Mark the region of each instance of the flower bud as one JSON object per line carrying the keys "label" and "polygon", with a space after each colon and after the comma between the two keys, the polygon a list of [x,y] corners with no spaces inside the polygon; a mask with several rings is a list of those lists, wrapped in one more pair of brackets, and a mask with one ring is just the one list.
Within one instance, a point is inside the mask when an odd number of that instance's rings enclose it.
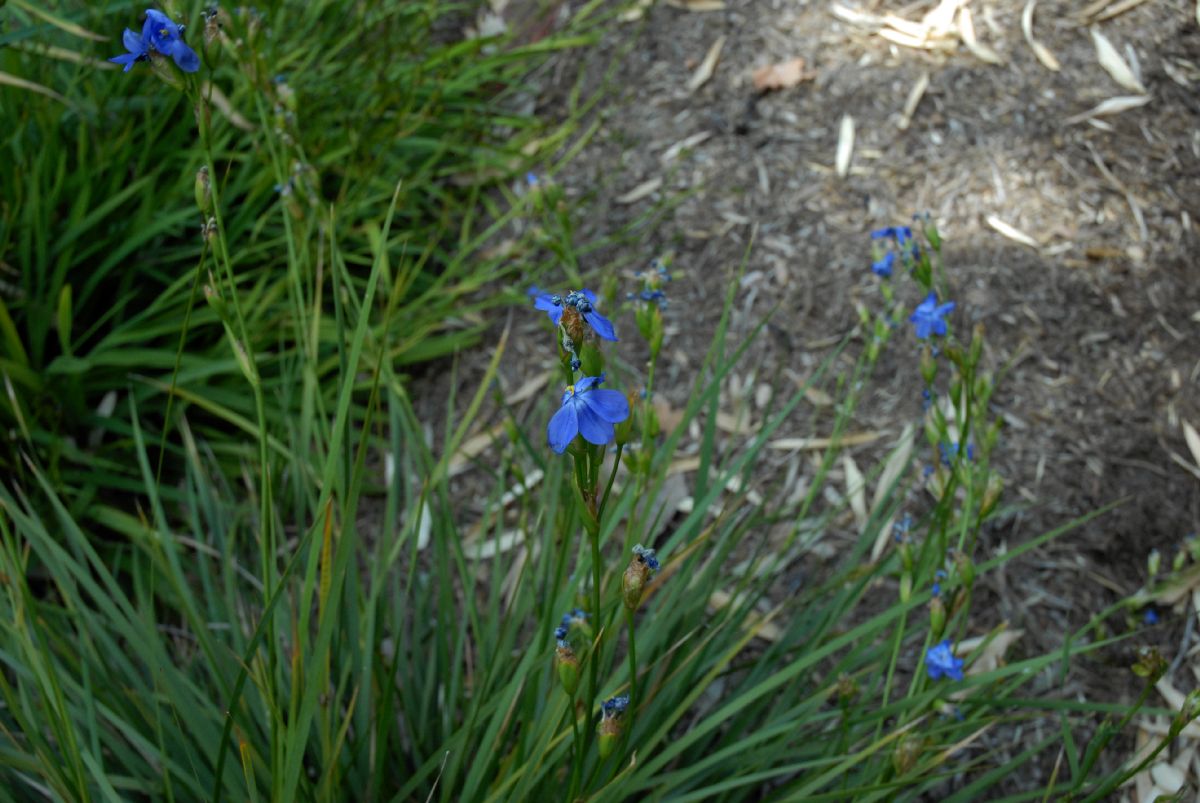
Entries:
{"label": "flower bud", "polygon": [[980,510],[980,517],[985,518],[993,512],[1001,498],[1003,490],[1003,480],[997,475],[993,474],[989,479],[983,497]]}
{"label": "flower bud", "polygon": [[208,166],[204,165],[199,168],[196,175],[194,183],[194,189],[195,199],[199,209],[204,216],[208,216],[212,208],[212,200],[211,181]]}
{"label": "flower bud", "polygon": [[560,640],[556,649],[556,666],[559,679],[566,693],[573,696],[578,688],[579,680],[579,659],[568,642]]}
{"label": "flower bud", "polygon": [[653,549],[648,549],[639,544],[633,548],[633,556],[622,577],[622,596],[624,604],[627,610],[632,611],[636,610],[640,603],[646,582],[654,572],[658,570],[660,566]]}
{"label": "flower bud", "polygon": [[969,364],[972,366],[977,366],[980,360],[984,343],[984,337],[985,329],[984,324],[981,322],[976,324],[973,330],[973,334],[969,349]]}
{"label": "flower bud", "polygon": [[1153,549],[1149,554],[1147,560],[1147,568],[1150,579],[1155,578],[1159,573],[1161,566],[1161,554],[1158,549]]}
{"label": "flower bud", "polygon": [[927,343],[922,350],[920,361],[920,373],[927,386],[932,386],[937,373],[937,363],[933,356],[931,347]]}
{"label": "flower bud", "polygon": [[[635,415],[630,415],[614,426],[614,440],[616,444],[620,446],[628,443],[632,435],[634,421]],[[632,391],[626,395],[630,411],[637,409],[636,405],[637,397]]]}
{"label": "flower bud", "polygon": [[607,758],[614,750],[619,740],[623,730],[623,719],[629,703],[629,698],[626,694],[605,700],[601,705],[602,716],[598,729],[598,749],[601,759]]}
{"label": "flower bud", "polygon": [[907,603],[911,597],[913,582],[912,573],[906,570],[901,574],[899,590],[900,602]]}
{"label": "flower bud", "polygon": [[943,633],[946,621],[946,610],[945,605],[940,596],[934,596],[929,605],[930,615],[930,623],[931,639],[934,641],[939,641]]}
{"label": "flower bud", "polygon": [[908,734],[900,739],[895,748],[892,755],[892,761],[893,767],[898,775],[903,775],[910,771],[916,764],[923,750],[922,739],[914,734]]}
{"label": "flower bud", "polygon": [[953,559],[960,578],[968,588],[972,585],[975,578],[975,570],[974,565],[969,556],[964,552],[960,551],[956,551]]}

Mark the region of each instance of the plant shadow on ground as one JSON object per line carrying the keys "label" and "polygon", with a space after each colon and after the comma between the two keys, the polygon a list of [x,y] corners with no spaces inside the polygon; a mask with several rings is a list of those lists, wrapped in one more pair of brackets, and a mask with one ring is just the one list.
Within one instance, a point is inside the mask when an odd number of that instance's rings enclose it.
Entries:
{"label": "plant shadow on ground", "polygon": [[[995,6],[989,42],[1007,61],[1000,68],[982,64],[963,49],[945,59],[895,47],[836,22],[823,5],[727,1],[725,10],[699,14],[662,4],[646,11],[644,23],[615,28],[596,51],[562,57],[595,77],[609,58],[620,62],[598,136],[554,179],[585,208],[580,237],[595,237],[628,224],[654,202],[683,193],[679,206],[637,244],[602,248],[585,269],[595,282],[616,274],[622,295],[651,258],[669,253],[681,278],[672,285],[659,394],[678,408],[719,317],[725,289],[756,227],[757,235],[735,304],[731,333],[744,334],[778,303],[768,331],[727,382],[720,409],[755,419],[754,390],[784,378],[802,381],[838,338],[857,326],[855,308],[876,298],[866,232],[929,210],[947,238],[946,258],[960,332],[984,323],[990,364],[1001,376],[993,407],[1007,422],[993,462],[1006,480],[1007,513],[984,529],[981,558],[997,554],[1070,519],[1123,498],[1117,509],[1023,557],[985,579],[975,611],[980,632],[1003,620],[1025,632],[1016,654],[1052,653],[1087,617],[1145,584],[1147,553],[1158,548],[1169,561],[1200,519],[1200,502],[1180,424],[1200,418],[1194,398],[1198,367],[1190,344],[1200,294],[1189,273],[1200,191],[1199,108],[1186,82],[1187,56],[1198,47],[1194,10],[1187,3],[1147,4],[1103,24],[1108,37],[1133,46],[1153,102],[1094,126],[1066,119],[1124,91],[1099,69],[1091,40],[1066,3],[1041,5],[1037,35],[1064,64],[1056,74],[1038,64],[1020,34],[1021,3]],[[921,410],[920,382],[907,331],[876,371],[876,389],[857,413],[855,429],[886,436],[851,452],[868,465]],[[1170,659],[1189,650],[1184,624],[1191,612],[1181,609],[1125,646],[1076,661],[1061,693],[1106,701],[1130,701],[1141,684],[1128,671],[1135,645],[1156,644]],[[519,313],[500,381],[510,393],[548,366],[536,356],[545,329]],[[818,77],[795,89],[757,97],[748,79],[752,68],[802,55]],[[839,180],[831,170],[843,114],[856,120],[857,146],[849,177]],[[718,36],[727,37],[716,73],[694,93],[684,85]],[[930,85],[907,130],[896,124],[908,90],[926,72]],[[1056,756],[1049,753],[1011,785],[1024,789],[1051,776]],[[1012,243],[986,224],[989,214],[1034,237],[1037,248]],[[785,435],[818,436],[821,412],[816,405]],[[520,407],[530,438],[540,439],[544,407]],[[630,189],[661,176],[662,188],[637,203],[620,198]],[[543,86],[542,109],[552,114],[565,86]],[[779,455],[757,473],[776,477],[795,456]],[[1176,661],[1176,682],[1187,688],[1191,674]]]}

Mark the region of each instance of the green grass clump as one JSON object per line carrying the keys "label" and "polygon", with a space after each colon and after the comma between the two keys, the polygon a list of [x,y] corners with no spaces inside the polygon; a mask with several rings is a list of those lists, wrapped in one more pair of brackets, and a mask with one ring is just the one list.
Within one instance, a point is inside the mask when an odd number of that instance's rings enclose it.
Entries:
{"label": "green grass clump", "polygon": [[[509,181],[535,151],[588,137],[574,119],[551,131],[509,106],[542,53],[582,42],[572,33],[520,47],[506,40],[461,42],[443,32],[473,9],[432,3],[273,2],[262,17],[232,14],[196,78],[171,71],[172,89],[140,64],[132,74],[105,74],[94,60],[117,54],[112,33],[136,24],[140,8],[124,2],[46,7],[9,0],[0,51],[6,151],[28,168],[0,174],[0,256],[5,270],[0,323],[0,424],[15,435],[0,450],[0,798],[224,800],[777,800],[980,799],[1039,756],[1063,754],[1059,770],[1029,798],[1101,798],[1138,767],[1101,771],[1103,752],[1139,708],[1057,699],[1052,691],[1073,656],[1112,644],[1104,610],[1053,654],[984,661],[1001,630],[981,632],[970,610],[977,579],[1063,531],[1053,531],[987,561],[974,562],[979,532],[1003,510],[989,456],[997,444],[981,336],[924,356],[919,369],[940,399],[923,422],[926,446],[909,430],[865,477],[845,459],[846,434],[905,308],[903,289],[885,285],[881,302],[800,390],[777,388],[758,432],[724,442],[716,433],[721,388],[755,338],[729,343],[733,289],[675,427],[660,433],[652,403],[631,393],[633,416],[619,437],[620,474],[580,442],[567,457],[545,449],[545,425],[561,392],[555,387],[530,421],[503,407],[504,435],[476,459],[473,480],[486,496],[483,521],[465,523],[456,460],[481,421],[506,353],[507,334],[485,345],[490,360],[466,397],[446,399],[444,422],[419,416],[405,368],[480,342],[487,309],[512,301],[512,286],[552,258],[576,287],[581,283],[569,208],[552,182],[518,195]],[[805,392],[819,387],[837,401],[806,424],[829,441],[795,499],[762,472],[764,449],[795,422]],[[609,388],[652,390],[663,321],[655,301],[616,305],[620,289],[609,275],[601,304],[624,334],[639,330],[650,343],[650,373],[610,359]],[[680,440],[695,426],[702,434],[685,512],[660,510]],[[565,691],[554,631],[564,610],[586,608],[588,638],[572,642],[584,681]],[[943,636],[956,645],[972,634],[963,680],[929,679],[924,655]],[[661,568],[631,604],[624,575],[637,542],[657,547]],[[924,288],[948,289],[933,231],[912,271]],[[1032,718],[1056,725],[1041,742],[1012,746],[994,735]],[[596,736],[600,701],[629,692],[631,706]],[[520,217],[530,236],[489,257],[496,235]],[[192,181],[207,168],[212,211],[196,212]],[[193,22],[188,41],[200,48],[199,5],[166,10]],[[1164,667],[1149,654],[1140,664],[1146,698]],[[916,521],[892,543],[892,525],[911,509]],[[547,331],[547,364],[564,344],[559,330]],[[579,352],[590,371],[600,358],[590,340]],[[941,455],[946,442],[979,446]],[[1163,746],[1191,719],[1179,715]]]}

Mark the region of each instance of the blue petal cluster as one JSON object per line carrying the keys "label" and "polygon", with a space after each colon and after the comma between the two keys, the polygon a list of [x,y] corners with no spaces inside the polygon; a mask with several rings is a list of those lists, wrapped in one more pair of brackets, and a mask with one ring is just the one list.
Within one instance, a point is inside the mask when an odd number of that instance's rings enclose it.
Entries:
{"label": "blue petal cluster", "polygon": [[149,60],[153,51],[172,58],[180,69],[190,73],[198,71],[200,66],[199,56],[182,40],[182,28],[163,13],[154,9],[148,9],[141,36],[127,28],[123,35],[123,44],[129,52],[109,59],[110,62],[124,65],[124,71],[128,72],[136,62]]}
{"label": "blue petal cluster", "polygon": [[628,707],[630,699],[628,695],[620,695],[611,698],[601,703],[602,716],[607,719],[615,717],[624,713]]}
{"label": "blue petal cluster", "polygon": [[947,334],[947,325],[944,316],[954,310],[956,306],[954,302],[947,302],[939,305],[936,292],[931,291],[924,301],[915,309],[909,320],[915,325],[916,335],[918,339],[927,339],[935,334],[941,336]]}
{"label": "blue petal cluster", "polygon": [[909,226],[885,227],[871,233],[871,239],[875,240],[882,239],[892,239],[901,251],[909,250],[913,259],[920,259],[920,250],[914,238],[912,230]]}
{"label": "blue petal cluster", "polygon": [[581,435],[588,443],[604,446],[615,438],[614,425],[623,421],[630,416],[629,404],[624,395],[617,391],[597,388],[604,380],[604,374],[599,376],[583,377],[573,385],[567,387],[563,395],[560,409],[552,418],[548,426],[548,442],[555,453],[563,453],[576,435]]}
{"label": "blue petal cluster", "polygon": [[659,571],[660,565],[656,555],[656,550],[643,547],[640,543],[633,547],[632,551],[637,561],[644,564],[652,571]]}
{"label": "blue petal cluster", "polygon": [[957,658],[952,651],[950,639],[946,639],[929,649],[926,654],[926,667],[928,675],[931,680],[937,680],[944,677],[957,681],[963,680],[963,670],[964,663],[963,659]]}
{"label": "blue petal cluster", "polygon": [[555,638],[559,647],[569,647],[567,640],[569,633],[571,624],[573,620],[584,620],[587,616],[586,612],[581,609],[577,608],[563,615],[560,625],[554,631]]}
{"label": "blue petal cluster", "polygon": [[892,275],[896,256],[894,252],[889,251],[884,254],[882,258],[872,263],[872,271],[876,274],[884,278],[890,278]]}
{"label": "blue petal cluster", "polygon": [[568,292],[565,296],[543,293],[536,286],[530,289],[530,294],[534,296],[534,308],[547,312],[552,322],[557,326],[562,318],[564,307],[572,307],[578,311],[600,338],[611,341],[617,341],[614,328],[610,321],[595,310],[597,298],[593,292],[586,289]]}

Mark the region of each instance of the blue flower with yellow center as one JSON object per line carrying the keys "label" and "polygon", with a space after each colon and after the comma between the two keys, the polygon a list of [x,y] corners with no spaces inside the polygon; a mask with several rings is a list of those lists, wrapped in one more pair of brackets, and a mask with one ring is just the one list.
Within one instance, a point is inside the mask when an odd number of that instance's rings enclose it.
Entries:
{"label": "blue flower with yellow center", "polygon": [[605,377],[601,376],[583,377],[576,384],[567,387],[562,397],[560,410],[553,416],[548,425],[548,441],[552,449],[559,454],[564,452],[576,435],[582,435],[585,441],[597,445],[606,445],[615,438],[614,425],[629,418],[630,410],[628,402],[624,395],[617,391],[599,388]]}
{"label": "blue flower with yellow center", "polygon": [[125,72],[131,69],[135,62],[149,60],[152,51],[172,58],[180,69],[189,73],[198,71],[200,66],[199,56],[182,40],[183,29],[165,14],[152,8],[146,11],[146,17],[140,37],[130,29],[126,29],[123,35],[123,43],[129,53],[108,59],[112,62],[124,65]]}

